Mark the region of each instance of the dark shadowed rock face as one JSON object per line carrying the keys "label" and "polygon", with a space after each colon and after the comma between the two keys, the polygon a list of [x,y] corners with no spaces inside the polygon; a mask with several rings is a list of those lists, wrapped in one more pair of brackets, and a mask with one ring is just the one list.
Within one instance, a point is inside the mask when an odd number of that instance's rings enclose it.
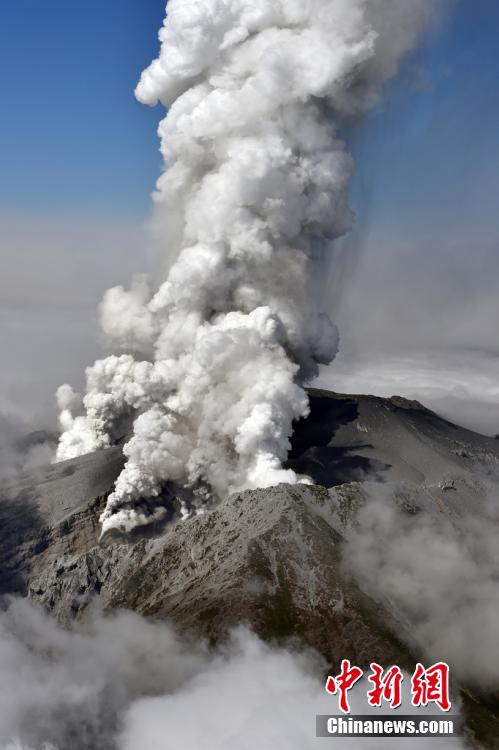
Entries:
{"label": "dark shadowed rock face", "polygon": [[469,513],[480,514],[486,501],[485,480],[499,469],[499,442],[454,426],[417,403],[398,398],[386,399],[311,391],[311,416],[297,424],[287,465],[314,478],[316,485],[285,485],[233,495],[203,515],[146,529],[128,536],[110,535],[100,542],[99,516],[124,462],[120,446],[22,474],[0,491],[0,594],[21,594],[40,604],[65,624],[81,616],[92,603],[107,609],[127,608],[150,617],[169,620],[183,628],[216,640],[235,624],[246,623],[265,639],[297,638],[317,648],[333,665],[346,656],[361,666],[371,660],[410,667],[414,658],[393,633],[401,633],[394,611],[371,600],[354,584],[341,562],[341,545],[361,504],[368,496],[370,481],[404,488],[412,503],[427,514],[447,513],[456,521]]}
{"label": "dark shadowed rock face", "polygon": [[[448,422],[415,401],[410,401],[396,396],[389,399],[367,396],[348,396],[311,389],[311,409],[310,416],[296,424],[288,465],[311,476],[319,484],[329,487],[354,481],[404,482],[416,486],[435,487],[447,479],[453,478],[458,487],[464,484],[472,486],[473,499],[482,495],[483,491],[477,477],[497,472],[499,465],[499,444],[494,438],[482,436]],[[465,494],[469,498],[468,487]]]}

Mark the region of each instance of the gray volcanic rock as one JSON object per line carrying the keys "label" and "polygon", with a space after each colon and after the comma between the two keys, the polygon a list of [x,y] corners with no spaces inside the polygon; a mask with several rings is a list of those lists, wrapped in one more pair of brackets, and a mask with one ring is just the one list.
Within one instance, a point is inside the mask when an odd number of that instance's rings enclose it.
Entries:
{"label": "gray volcanic rock", "polygon": [[[345,657],[362,666],[374,659],[384,665],[397,663],[410,670],[417,655],[397,639],[404,627],[389,602],[374,602],[353,581],[341,561],[341,543],[348,537],[358,509],[378,482],[383,484],[402,506],[434,515],[444,513],[457,525],[466,514],[481,515],[486,506],[488,480],[497,477],[499,466],[499,442],[452,425],[418,403],[396,397],[389,399],[311,391],[311,416],[296,424],[288,465],[313,478],[317,485],[285,485],[233,495],[209,511],[184,521],[175,521],[175,494],[170,487],[163,498],[171,517],[162,524],[137,530],[129,535],[111,534],[100,540],[99,516],[124,462],[120,446],[28,472],[2,483],[0,493],[0,595],[20,594],[41,605],[64,624],[82,616],[94,604],[106,610],[126,608],[153,618],[171,621],[182,629],[216,640],[234,625],[245,623],[264,639],[295,638],[316,648],[334,667]],[[498,704],[490,697],[478,699],[465,691],[463,697],[468,727],[490,747],[496,747]]]}
{"label": "gray volcanic rock", "polygon": [[87,544],[91,546],[95,544],[100,532],[95,509],[111,490],[114,482],[124,463],[121,448],[115,447],[104,451],[91,454],[58,464],[41,467],[19,475],[14,479],[5,480],[0,486],[0,594],[27,594],[31,571],[35,568],[39,570],[46,552],[51,550],[55,537],[65,551],[64,539],[71,529],[78,539],[78,548],[84,550]]}
{"label": "gray volcanic rock", "polygon": [[417,402],[395,397],[388,399],[369,396],[346,396],[312,389],[310,416],[298,424],[294,434],[288,464],[298,471],[312,476],[316,483],[326,487],[354,481],[376,480],[387,483],[405,483],[414,487],[433,488],[436,493],[452,486],[467,507],[475,511],[483,500],[485,479],[489,476],[496,477],[499,469],[499,442],[493,438],[481,435],[457,426],[443,419]]}
{"label": "gray volcanic rock", "polygon": [[357,589],[340,567],[339,511],[351,500],[341,489],[328,491],[319,487],[281,485],[267,490],[248,491],[230,497],[212,511],[169,527],[151,538],[107,539],[103,547],[96,543],[97,518],[103,503],[97,502],[86,512],[76,513],[73,520],[51,528],[45,548],[36,555],[36,564],[27,568],[27,594],[64,622],[81,612],[95,598],[107,609],[128,608],[141,614],[171,621],[180,627],[216,640],[239,623],[247,623],[263,638],[275,638],[297,636],[314,646],[335,663],[346,656],[364,664],[370,659],[407,661],[404,650],[389,633],[384,612]]}
{"label": "gray volcanic rock", "polygon": [[[433,515],[444,513],[457,525],[466,514],[481,515],[486,506],[488,479],[497,477],[499,466],[499,442],[452,425],[418,403],[395,397],[347,396],[311,390],[311,415],[296,425],[288,465],[313,478],[317,485],[286,485],[232,495],[211,510],[184,521],[175,521],[175,498],[171,487],[163,498],[170,511],[170,520],[126,535],[111,534],[100,540],[99,516],[124,462],[120,446],[25,473],[3,484],[0,493],[0,594],[26,595],[66,624],[82,616],[91,604],[110,610],[123,607],[153,618],[171,621],[183,630],[217,640],[232,627],[244,622],[265,639],[295,638],[316,648],[335,666],[345,657],[362,666],[373,660],[386,665],[396,663],[411,669],[417,656],[394,635],[404,630],[389,602],[377,603],[359,589],[341,563],[341,542],[348,537],[357,509],[364,503],[375,483],[383,483],[402,505]],[[469,725],[494,748],[498,711],[495,702],[486,704],[467,694]]]}
{"label": "gray volcanic rock", "polygon": [[341,569],[339,544],[347,532],[355,508],[362,503],[370,480],[393,483],[429,514],[446,512],[456,517],[469,512],[478,513],[485,502],[484,478],[499,467],[499,442],[454,426],[413,401],[311,391],[311,415],[296,426],[288,465],[315,478],[317,486],[284,486],[232,495],[214,509],[183,522],[172,521],[125,536],[113,535],[100,542],[99,515],[124,462],[120,446],[29,472],[3,488],[0,509],[1,559],[0,592],[27,595],[65,622],[81,614],[91,602],[97,601],[105,608],[126,607],[143,614],[169,620],[215,639],[236,623],[247,622],[263,637],[299,635],[333,661],[348,656],[360,663],[369,658],[387,662],[403,658],[404,649],[389,632],[388,614],[362,593]]}

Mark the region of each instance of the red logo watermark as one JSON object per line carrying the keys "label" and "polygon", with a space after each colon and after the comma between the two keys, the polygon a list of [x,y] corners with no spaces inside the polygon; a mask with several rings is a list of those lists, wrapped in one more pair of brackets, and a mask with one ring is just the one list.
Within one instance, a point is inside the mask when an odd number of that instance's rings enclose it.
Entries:
{"label": "red logo watermark", "polygon": [[[438,706],[441,711],[450,711],[451,703],[449,696],[449,666],[443,662],[439,662],[426,669],[419,662],[411,678],[411,702],[413,707],[424,707],[432,703]],[[404,679],[404,675],[398,666],[393,666],[385,670],[374,661],[370,666],[368,681],[373,687],[367,692],[368,704],[374,707],[381,707],[383,703],[387,703],[390,709],[395,709],[402,705],[402,683]],[[364,671],[358,667],[351,665],[349,659],[343,659],[341,665],[341,672],[335,676],[328,676],[326,682],[325,689],[329,694],[338,696],[340,710],[344,713],[350,713],[350,707],[347,694],[364,675]]]}

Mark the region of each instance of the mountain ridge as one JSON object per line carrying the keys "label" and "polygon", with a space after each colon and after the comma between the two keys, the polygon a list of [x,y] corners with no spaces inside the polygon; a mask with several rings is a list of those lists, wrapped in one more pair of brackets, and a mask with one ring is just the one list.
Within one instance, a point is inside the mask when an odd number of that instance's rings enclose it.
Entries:
{"label": "mountain ridge", "polygon": [[[442,514],[458,527],[470,516],[486,517],[488,483],[499,470],[499,442],[454,425],[418,403],[404,399],[339,394],[310,389],[310,417],[296,424],[287,465],[317,481],[315,485],[287,485],[235,493],[204,513],[182,521],[176,515],[175,493],[171,490],[163,498],[171,513],[168,520],[125,535],[111,534],[100,540],[99,516],[123,464],[122,445],[27,472],[3,485],[0,507],[0,594],[25,596],[68,626],[96,605],[106,611],[127,609],[157,620],[167,620],[183,631],[217,641],[242,622],[266,640],[296,640],[317,649],[334,667],[345,657],[361,665],[373,660],[386,665],[397,663],[410,669],[419,654],[399,638],[403,626],[389,602],[376,601],[358,586],[342,562],[342,547],[354,527],[357,512],[381,486],[411,514],[415,510],[437,520]],[[499,715],[494,703],[492,714],[480,707],[486,727]]]}

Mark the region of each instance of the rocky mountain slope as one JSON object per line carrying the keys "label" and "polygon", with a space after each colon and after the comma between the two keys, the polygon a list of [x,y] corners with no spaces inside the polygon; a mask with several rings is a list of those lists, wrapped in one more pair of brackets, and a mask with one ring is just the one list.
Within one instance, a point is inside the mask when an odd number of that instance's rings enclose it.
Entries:
{"label": "rocky mountain slope", "polygon": [[[215,640],[236,624],[246,622],[263,638],[295,637],[317,648],[334,665],[347,656],[360,665],[372,660],[411,666],[415,656],[397,638],[396,615],[361,591],[341,562],[341,548],[359,507],[377,483],[400,488],[429,515],[445,513],[454,519],[483,513],[487,500],[486,483],[499,469],[499,441],[473,433],[448,423],[416,402],[363,396],[346,396],[311,390],[311,416],[296,426],[288,465],[314,479],[317,485],[281,486],[233,495],[211,510],[182,522],[175,519],[173,493],[164,495],[172,509],[171,520],[128,536],[113,535],[100,540],[99,515],[124,461],[119,446],[81,458],[33,470],[3,486],[0,507],[0,593],[28,596],[64,623],[82,615],[89,605],[100,604],[104,609],[127,608],[154,618],[166,619]],[[486,712],[484,723],[496,720]]]}

